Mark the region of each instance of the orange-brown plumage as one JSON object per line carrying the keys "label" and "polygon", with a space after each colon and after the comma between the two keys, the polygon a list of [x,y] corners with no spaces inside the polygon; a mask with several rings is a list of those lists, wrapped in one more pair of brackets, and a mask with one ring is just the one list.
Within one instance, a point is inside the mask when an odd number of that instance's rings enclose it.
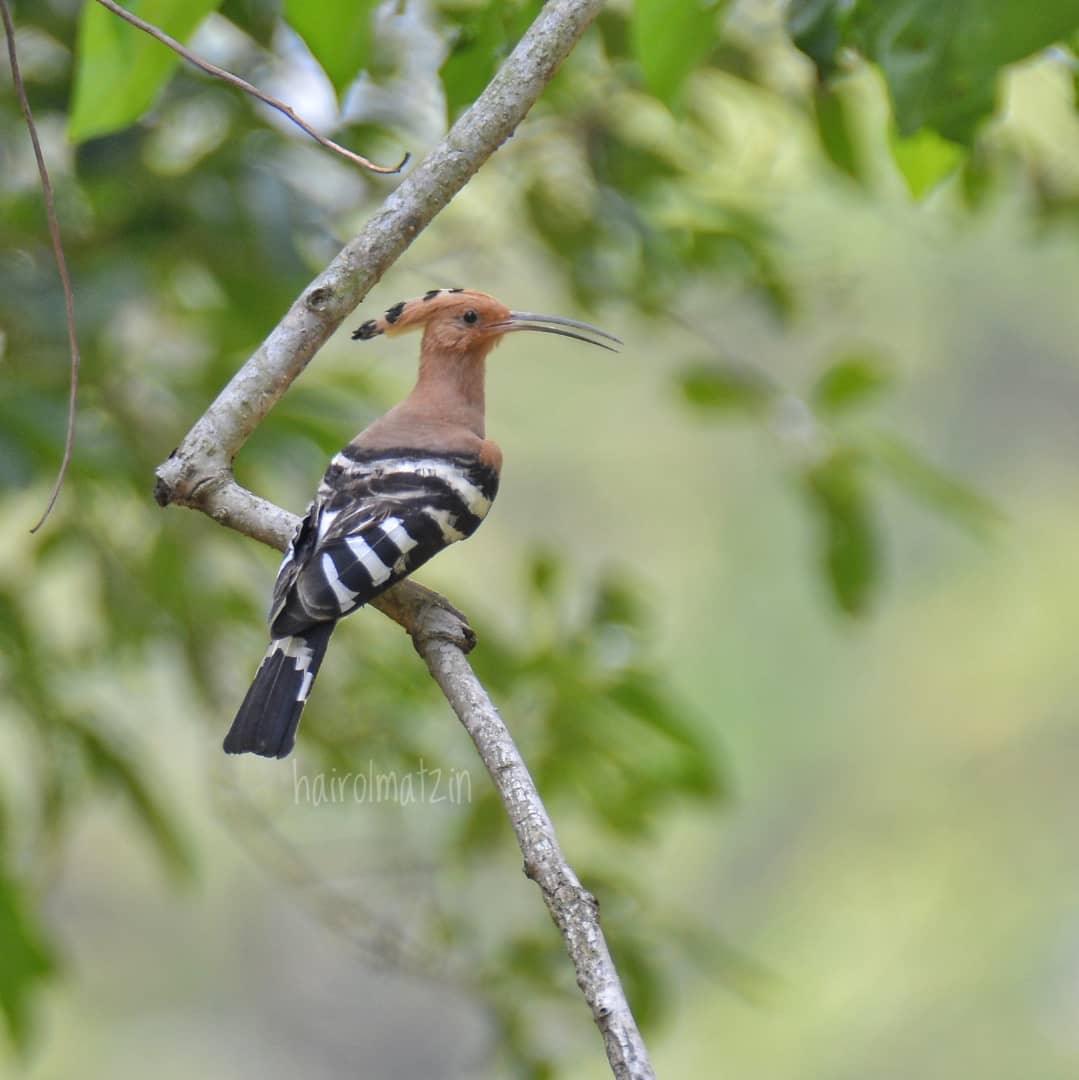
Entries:
{"label": "orange-brown plumage", "polygon": [[367,339],[383,334],[390,336],[413,329],[423,328],[417,383],[408,397],[358,435],[353,444],[367,450],[415,445],[443,452],[474,454],[498,469],[503,456],[497,445],[485,438],[485,369],[487,356],[509,331],[530,330],[559,333],[608,348],[598,341],[537,323],[551,323],[583,329],[611,340],[616,340],[588,325],[571,320],[515,313],[490,295],[473,289],[430,290],[424,296],[395,304],[380,317],[366,322],[353,334],[354,339]]}
{"label": "orange-brown plumage", "polygon": [[358,436],[354,444],[367,449],[420,445],[440,452],[467,453],[501,461],[501,452],[485,439],[485,368],[487,355],[501,339],[511,315],[509,309],[486,294],[470,290],[440,291],[392,307],[376,324],[378,331],[390,335],[423,327],[417,383],[407,397]]}

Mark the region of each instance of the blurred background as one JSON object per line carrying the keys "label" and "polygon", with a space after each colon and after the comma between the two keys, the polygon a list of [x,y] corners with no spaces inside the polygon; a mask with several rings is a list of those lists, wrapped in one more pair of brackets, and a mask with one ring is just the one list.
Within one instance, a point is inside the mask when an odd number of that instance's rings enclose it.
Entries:
{"label": "blurred background", "polygon": [[[235,462],[240,482],[300,513],[333,452],[412,385],[418,340],[352,344],[347,330],[395,301],[453,284],[488,290],[513,307],[589,319],[627,341],[620,356],[527,334],[506,343],[489,364],[489,430],[507,457],[498,506],[477,536],[419,573],[469,614],[481,638],[473,658],[530,763],[572,865],[600,899],[606,931],[661,1077],[1069,1077],[1079,1069],[1079,859],[1075,847],[1079,609],[1078,122],[1069,5],[997,2],[992,30],[921,2],[679,5],[611,3],[513,138],[409,250],[263,424]],[[175,66],[93,3],[15,3],[21,64],[51,169],[74,287],[84,366],[75,461],[55,512],[34,537],[63,446],[68,370],[63,308],[31,153],[5,65],[0,90],[0,1005],[10,1076],[161,1077],[604,1077],[608,1067],[570,967],[471,746],[398,627],[371,611],[342,624],[289,761],[225,759],[219,743],[265,647],[264,614],[279,556],[199,515],[152,502],[153,471],[298,294],[398,182],[357,173],[231,90]],[[379,161],[423,158],[538,10],[537,3],[167,3],[133,5],[213,59],[280,96],[343,143]]]}

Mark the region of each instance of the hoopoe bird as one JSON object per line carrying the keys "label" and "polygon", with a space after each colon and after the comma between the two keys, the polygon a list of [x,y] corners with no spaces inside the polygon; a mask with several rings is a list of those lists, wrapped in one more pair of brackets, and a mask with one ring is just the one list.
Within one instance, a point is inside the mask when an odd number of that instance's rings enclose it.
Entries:
{"label": "hoopoe bird", "polygon": [[503,453],[485,433],[485,365],[488,354],[509,332],[530,331],[561,335],[614,351],[620,340],[591,325],[571,319],[512,311],[482,291],[437,288],[416,299],[397,303],[353,332],[354,341],[423,328],[417,382],[406,398],[360,433],[331,460],[315,497],[289,545],[276,578],[270,612],[270,645],[225,739],[224,751],[282,758],[292,750],[300,717],[337,622],[416,570],[448,545],[471,536],[486,516],[497,493]]}

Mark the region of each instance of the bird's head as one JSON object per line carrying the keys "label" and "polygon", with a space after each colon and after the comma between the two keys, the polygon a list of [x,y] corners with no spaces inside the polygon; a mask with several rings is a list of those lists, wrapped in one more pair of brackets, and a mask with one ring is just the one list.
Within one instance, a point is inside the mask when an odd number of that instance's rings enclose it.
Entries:
{"label": "bird's head", "polygon": [[620,340],[589,324],[570,319],[511,310],[489,295],[478,291],[455,288],[429,291],[421,297],[395,304],[377,318],[368,320],[352,333],[353,340],[367,340],[383,334],[391,335],[420,327],[424,328],[423,351],[486,355],[508,332],[534,331],[561,335],[614,351]]}

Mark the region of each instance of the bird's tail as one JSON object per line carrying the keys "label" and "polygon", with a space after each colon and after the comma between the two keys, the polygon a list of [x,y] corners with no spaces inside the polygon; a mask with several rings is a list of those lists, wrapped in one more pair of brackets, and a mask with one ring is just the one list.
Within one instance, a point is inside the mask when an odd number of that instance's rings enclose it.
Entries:
{"label": "bird's tail", "polygon": [[224,741],[224,750],[228,753],[250,752],[267,757],[284,758],[292,750],[300,717],[336,622],[330,621],[315,624],[301,633],[273,640]]}

